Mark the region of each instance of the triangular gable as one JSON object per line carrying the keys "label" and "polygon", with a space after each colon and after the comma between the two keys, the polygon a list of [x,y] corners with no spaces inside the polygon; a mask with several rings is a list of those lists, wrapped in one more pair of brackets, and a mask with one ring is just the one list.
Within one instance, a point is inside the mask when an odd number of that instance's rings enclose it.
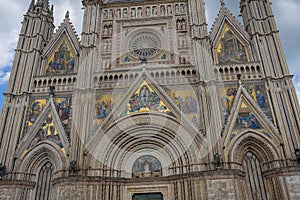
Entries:
{"label": "triangular gable", "polygon": [[44,72],[47,74],[53,74],[60,73],[64,74],[68,72],[74,72],[74,66],[75,60],[79,54],[79,40],[75,31],[67,15],[66,17],[46,47],[45,47],[43,55],[45,68]]}
{"label": "triangular gable", "polygon": [[247,33],[239,22],[233,15],[226,7],[222,7],[219,12],[218,16],[215,21],[212,27],[210,34],[211,41],[215,44],[220,36],[220,35],[225,24],[227,24],[236,34],[237,32],[239,36],[242,40],[246,41],[250,41],[250,37],[248,33]]}
{"label": "triangular gable", "polygon": [[220,11],[211,31],[210,37],[213,45],[214,51],[215,62],[218,64],[231,63],[235,63],[251,61],[251,58],[249,46],[250,37],[246,31],[245,31],[241,25],[229,11],[226,7],[223,6]]}
{"label": "triangular gable", "polygon": [[62,148],[68,155],[69,151],[69,142],[59,116],[57,112],[52,98],[50,98],[40,114],[29,129],[26,135],[22,141],[16,153],[18,155],[29,149],[33,147],[39,143],[46,140],[55,144]]}
{"label": "triangular gable", "polygon": [[[177,119],[183,121],[191,127],[195,132],[199,132],[197,125],[192,122],[180,109],[171,97],[159,86],[156,83],[148,73],[144,70],[143,70],[129,89],[117,103],[113,107],[109,106],[109,111],[105,118],[102,118],[101,127],[97,128],[96,133],[101,129],[102,131],[109,127],[114,121],[126,116],[131,115],[142,112],[147,112],[149,113],[154,112],[168,115]],[[97,114],[101,115],[105,113],[99,110]],[[107,99],[105,105],[111,105]],[[97,109],[97,103],[96,105],[96,111]]]}
{"label": "triangular gable", "polygon": [[43,56],[44,58],[48,56],[54,49],[60,41],[63,36],[64,36],[67,38],[71,45],[73,51],[77,54],[79,54],[80,47],[79,40],[79,39],[75,30],[67,15],[66,16],[65,18],[58,28],[54,34],[52,38],[46,47],[45,47]]}
{"label": "triangular gable", "polygon": [[244,86],[240,86],[236,96],[228,118],[227,123],[223,132],[225,143],[229,143],[231,139],[232,139],[238,134],[247,130],[254,130],[263,134],[269,138],[280,142],[280,138],[278,134],[278,130],[274,126],[259,107],[255,101],[243,87]]}
{"label": "triangular gable", "polygon": [[134,93],[129,100],[123,111],[120,116],[124,116],[140,112],[158,112],[173,115],[172,113],[166,104],[160,97],[146,81],[144,81]]}

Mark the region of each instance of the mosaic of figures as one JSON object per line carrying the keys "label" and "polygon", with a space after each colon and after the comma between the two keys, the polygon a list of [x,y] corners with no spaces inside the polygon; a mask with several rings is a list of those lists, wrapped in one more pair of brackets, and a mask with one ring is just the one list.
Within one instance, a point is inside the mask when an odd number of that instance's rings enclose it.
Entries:
{"label": "mosaic of figures", "polygon": [[95,119],[97,120],[97,124],[100,125],[103,123],[104,119],[108,116],[112,109],[111,96],[112,95],[103,95],[101,96],[96,98],[95,101]]}
{"label": "mosaic of figures", "polygon": [[[246,103],[242,102],[241,107],[239,109],[238,117],[233,131],[231,135],[231,139],[232,138],[237,134],[242,131],[246,129],[252,129],[257,130],[269,136],[263,129],[262,125],[259,122],[257,118]],[[247,91],[261,109],[264,113],[270,119],[271,119],[270,115],[270,111],[265,90],[265,88],[261,83],[258,83],[254,84],[245,84],[244,86],[247,90]],[[222,107],[224,114],[225,115],[229,113],[233,105],[238,88],[237,86],[226,86],[220,90],[220,95],[222,98]]]}
{"label": "mosaic of figures", "polygon": [[126,116],[126,115],[135,113],[140,112],[158,112],[162,113],[171,114],[171,112],[164,102],[161,99],[155,91],[145,82],[144,82],[135,93],[129,100],[127,106],[124,110],[121,116]]}
{"label": "mosaic of figures", "polygon": [[217,46],[217,64],[235,63],[248,62],[247,47],[241,43],[241,42],[235,34],[227,27],[225,27],[220,40]]}
{"label": "mosaic of figures", "polygon": [[133,166],[132,171],[134,177],[139,177],[156,176],[160,176],[161,174],[161,168],[162,170],[161,164],[159,160],[152,156],[146,155],[147,156],[143,156],[136,160]]}
{"label": "mosaic of figures", "polygon": [[153,16],[166,16],[174,14],[184,14],[186,11],[186,4],[182,3],[178,4],[169,4],[165,5],[165,4],[161,5],[145,6],[125,8],[109,9],[104,10],[103,15],[103,19],[105,20],[109,20],[127,18],[150,17]]}
{"label": "mosaic of figures", "polygon": [[67,39],[63,39],[61,43],[58,46],[58,47],[50,57],[48,60],[48,65],[46,70],[46,74],[48,75],[65,74],[70,73],[74,73],[74,69],[75,59],[74,53],[71,49],[71,46]]}
{"label": "mosaic of figures", "polygon": [[95,99],[95,103],[94,118],[94,123],[95,127],[97,127],[102,124],[105,119],[110,113],[111,112],[113,107],[119,102],[122,97],[122,95],[120,94],[113,94],[115,95],[110,94],[107,94],[103,95],[97,95]]}
{"label": "mosaic of figures", "polygon": [[[67,98],[54,98],[53,101],[56,108],[56,110],[65,129],[66,135],[67,133],[67,138],[70,139],[71,115],[71,98],[65,97]],[[45,106],[47,102],[47,99],[35,99],[30,105],[28,112],[27,120],[26,125],[27,123],[27,129],[32,126],[42,111]]]}
{"label": "mosaic of figures", "polygon": [[200,123],[199,122],[199,117],[198,113],[200,113],[199,105],[198,104],[197,95],[196,95],[194,90],[190,89],[181,89],[181,90],[173,88],[172,89],[168,89],[164,88],[167,93],[171,98],[180,108],[183,112],[183,113],[187,115],[187,116],[192,122],[192,123],[198,127]]}
{"label": "mosaic of figures", "polygon": [[231,137],[232,140],[237,134],[246,129],[252,129],[258,131],[262,133],[270,138],[272,138],[270,134],[266,132],[266,131],[262,125],[260,123],[257,117],[245,103],[243,103],[240,108],[239,111],[237,120],[235,124],[232,132],[230,137]]}
{"label": "mosaic of figures", "polygon": [[63,145],[57,130],[56,127],[55,123],[54,123],[52,114],[50,113],[48,113],[46,118],[39,129],[36,133],[34,138],[32,142],[31,141],[31,146],[32,146],[42,141],[46,141],[44,140],[50,141],[56,144],[61,148],[63,148]]}
{"label": "mosaic of figures", "polygon": [[[142,112],[158,112],[173,115],[171,111],[163,101],[159,95],[152,89],[150,85],[145,82],[141,84],[141,85],[131,97],[128,101],[126,106],[122,112],[119,117],[123,117],[132,114]],[[166,88],[164,89],[173,101],[183,112],[191,121],[195,126],[199,127],[199,107],[196,94],[193,89],[177,89],[172,90]],[[109,94],[97,95],[95,99],[94,122],[94,128],[97,129],[103,122],[111,112],[113,108],[116,104],[120,102],[121,98],[123,97],[122,93],[113,95]]]}
{"label": "mosaic of figures", "polygon": [[[264,111],[268,111],[269,108],[266,95],[265,88],[262,84],[258,83],[254,84],[244,84],[244,86],[247,90],[251,97],[256,101],[258,106]],[[220,97],[222,97],[222,103],[223,111],[224,113],[228,113],[230,111],[234,101],[238,88],[238,86],[234,85],[236,86],[226,86],[221,89],[220,88],[219,94],[220,92]]]}

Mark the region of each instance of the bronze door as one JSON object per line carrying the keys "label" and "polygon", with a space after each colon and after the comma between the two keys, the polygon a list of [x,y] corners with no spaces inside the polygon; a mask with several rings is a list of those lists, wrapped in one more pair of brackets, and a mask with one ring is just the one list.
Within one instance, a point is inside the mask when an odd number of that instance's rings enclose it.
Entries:
{"label": "bronze door", "polygon": [[160,193],[150,193],[148,194],[137,194],[133,195],[132,200],[163,200],[163,195]]}

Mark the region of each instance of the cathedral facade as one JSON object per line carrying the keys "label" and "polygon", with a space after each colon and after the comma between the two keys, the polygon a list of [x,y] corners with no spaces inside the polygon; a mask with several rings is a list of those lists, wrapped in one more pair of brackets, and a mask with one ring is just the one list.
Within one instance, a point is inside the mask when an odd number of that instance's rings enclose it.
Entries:
{"label": "cathedral facade", "polygon": [[240,11],[243,21],[243,25],[234,17],[222,0],[219,13],[210,31],[207,26],[204,0],[82,0],[84,12],[81,37],[77,36],[67,13],[61,25],[54,31],[53,10],[48,0],[32,0],[24,17],[0,120],[0,199],[63,200],[67,199],[132,200],[175,200],[260,199],[295,200],[300,198],[300,109],[291,75],[288,68],[269,0],[240,0]]}

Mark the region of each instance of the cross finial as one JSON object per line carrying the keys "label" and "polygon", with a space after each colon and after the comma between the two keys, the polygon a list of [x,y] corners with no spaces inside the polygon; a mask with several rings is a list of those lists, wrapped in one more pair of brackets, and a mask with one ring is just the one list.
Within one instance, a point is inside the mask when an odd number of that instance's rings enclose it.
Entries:
{"label": "cross finial", "polygon": [[225,6],[225,1],[224,0],[220,0],[220,2],[222,7]]}

